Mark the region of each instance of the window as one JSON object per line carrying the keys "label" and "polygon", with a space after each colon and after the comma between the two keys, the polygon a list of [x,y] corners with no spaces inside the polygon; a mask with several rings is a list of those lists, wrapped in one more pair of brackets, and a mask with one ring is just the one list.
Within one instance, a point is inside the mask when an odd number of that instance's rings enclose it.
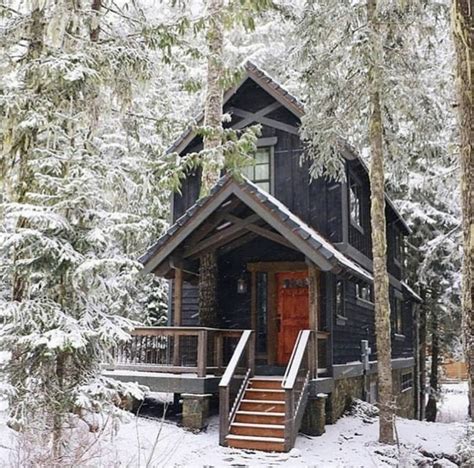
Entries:
{"label": "window", "polygon": [[256,351],[262,354],[266,353],[267,349],[267,312],[268,308],[267,299],[268,277],[267,272],[258,272],[256,284],[257,289],[256,293],[257,323],[257,328]]}
{"label": "window", "polygon": [[349,178],[349,196],[350,220],[352,224],[361,229],[362,229],[361,213],[362,209],[362,203],[361,186],[355,181]]}
{"label": "window", "polygon": [[357,299],[372,303],[373,303],[372,287],[370,284],[364,283],[356,283],[356,295]]}
{"label": "window", "polygon": [[395,230],[394,237],[394,256],[395,260],[399,263],[401,263],[402,258],[403,246],[403,239],[401,233],[397,230]]}
{"label": "window", "polygon": [[405,391],[411,389],[413,386],[413,373],[414,372],[410,371],[408,372],[402,373],[401,377],[400,386],[400,391]]}
{"label": "window", "polygon": [[344,301],[344,297],[343,280],[339,279],[338,279],[335,284],[335,313],[336,317],[343,318],[345,317]]}
{"label": "window", "polygon": [[271,192],[271,183],[272,161],[272,147],[259,147],[254,156],[255,160],[255,164],[250,165],[243,168],[242,174],[256,184],[256,185],[269,193]]}
{"label": "window", "polygon": [[394,303],[395,307],[394,316],[394,333],[399,335],[403,335],[403,318],[402,303],[401,299],[397,298],[395,298]]}

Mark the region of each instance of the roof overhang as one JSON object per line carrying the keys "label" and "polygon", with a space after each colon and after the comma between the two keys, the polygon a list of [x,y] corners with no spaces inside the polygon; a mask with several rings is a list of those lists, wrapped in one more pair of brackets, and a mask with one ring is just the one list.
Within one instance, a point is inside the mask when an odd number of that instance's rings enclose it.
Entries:
{"label": "roof overhang", "polygon": [[170,259],[173,255],[193,233],[197,229],[214,213],[228,203],[230,197],[235,197],[269,226],[278,235],[293,248],[301,253],[322,271],[330,271],[336,274],[345,274],[354,275],[367,281],[372,281],[372,275],[338,250],[320,234],[297,217],[284,205],[272,196],[246,179],[238,181],[230,176],[224,176],[216,185],[209,196],[201,199],[189,209],[176,222],[140,259],[144,266],[142,273],[156,272],[159,267],[165,262],[171,265]]}

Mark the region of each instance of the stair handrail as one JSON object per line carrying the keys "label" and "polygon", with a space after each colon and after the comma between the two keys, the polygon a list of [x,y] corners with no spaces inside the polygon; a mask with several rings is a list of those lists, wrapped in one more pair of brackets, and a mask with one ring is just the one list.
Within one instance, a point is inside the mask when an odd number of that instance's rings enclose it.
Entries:
{"label": "stair handrail", "polygon": [[[313,339],[314,335],[312,330],[301,330],[298,335],[287,367],[282,382],[282,387],[285,391],[285,445],[287,450],[292,448],[302,420],[308,396],[309,384],[314,366],[313,362],[314,358]],[[297,387],[297,379],[302,370],[303,372],[299,390]],[[307,367],[302,369],[306,357]]]}
{"label": "stair handrail", "polygon": [[[219,415],[220,419],[219,430],[219,441],[220,445],[226,445],[226,437],[229,432],[230,426],[233,421],[237,409],[243,396],[245,387],[255,371],[255,336],[253,330],[244,330],[236,347],[229,363],[223,375],[219,384]],[[235,377],[238,366],[247,349],[247,369],[242,381],[231,408],[230,403],[230,388],[232,381]]]}

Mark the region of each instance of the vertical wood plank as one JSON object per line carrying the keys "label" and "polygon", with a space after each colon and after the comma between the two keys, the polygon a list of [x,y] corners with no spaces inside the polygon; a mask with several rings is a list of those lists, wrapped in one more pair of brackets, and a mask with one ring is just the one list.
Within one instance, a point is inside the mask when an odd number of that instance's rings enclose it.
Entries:
{"label": "vertical wood plank", "polygon": [[206,377],[207,359],[207,334],[208,334],[207,330],[200,330],[198,336],[198,352],[197,356],[198,360],[197,367],[198,365],[198,377]]}
{"label": "vertical wood plank", "polygon": [[277,305],[276,294],[277,290],[276,285],[276,277],[275,272],[268,272],[268,293],[267,302],[268,306],[267,335],[267,347],[268,365],[275,365],[276,360],[278,341],[277,316],[277,311],[276,309]]}
{"label": "vertical wood plank", "polygon": [[229,418],[230,404],[229,400],[230,396],[230,392],[229,385],[225,387],[220,387],[219,392],[219,442],[221,446],[227,446],[226,437],[229,431]]}
{"label": "vertical wood plank", "polygon": [[252,270],[251,275],[251,329],[257,334],[257,272]]}
{"label": "vertical wood plank", "polygon": [[310,362],[314,362],[315,368],[310,370],[312,375],[317,377],[318,361],[318,343],[317,339],[318,325],[319,299],[319,271],[315,265],[310,261],[308,268],[309,292],[308,296],[309,298],[309,324],[314,336],[313,357]]}
{"label": "vertical wood plank", "polygon": [[[181,326],[182,318],[182,301],[183,279],[183,271],[179,268],[175,268],[175,274],[173,291],[174,297],[173,324],[177,327]],[[179,366],[180,344],[180,338],[177,334],[174,339],[173,348],[173,366]]]}

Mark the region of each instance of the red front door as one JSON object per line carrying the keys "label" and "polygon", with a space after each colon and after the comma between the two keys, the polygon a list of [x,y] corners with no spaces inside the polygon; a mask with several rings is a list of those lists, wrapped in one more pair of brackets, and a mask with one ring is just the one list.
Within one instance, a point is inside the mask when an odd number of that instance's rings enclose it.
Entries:
{"label": "red front door", "polygon": [[304,271],[299,272],[282,272],[276,274],[277,290],[277,315],[279,323],[278,333],[277,356],[277,363],[280,365],[286,365],[290,359],[293,348],[300,330],[309,328],[308,280],[308,274]]}

